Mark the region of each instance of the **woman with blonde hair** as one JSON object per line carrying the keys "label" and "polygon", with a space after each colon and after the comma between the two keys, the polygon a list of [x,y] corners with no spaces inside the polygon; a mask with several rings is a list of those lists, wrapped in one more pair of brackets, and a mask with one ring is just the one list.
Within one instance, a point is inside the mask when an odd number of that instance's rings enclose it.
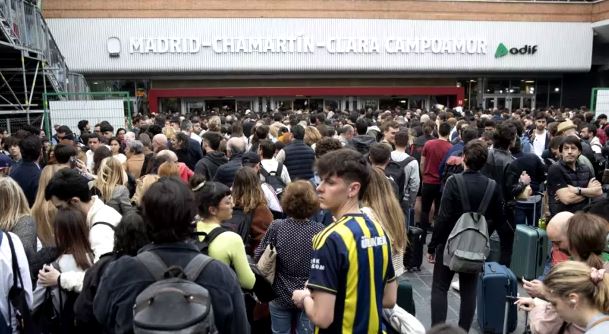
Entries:
{"label": "woman with blonde hair", "polygon": [[379,223],[383,228],[390,240],[392,248],[392,261],[397,278],[404,273],[403,257],[407,242],[405,226],[405,216],[397,199],[394,195],[394,191],[388,179],[380,168],[371,168],[370,181],[362,200],[363,206],[362,211],[368,215],[373,220]]}
{"label": "woman with blonde hair", "polygon": [[[247,254],[252,255],[273,220],[273,216],[267,205],[267,202],[262,189],[257,171],[250,167],[242,167],[235,175],[232,190],[232,195],[235,205],[233,212],[233,219],[239,219],[239,210],[242,214],[251,216],[250,240],[246,247]],[[230,226],[231,222],[227,221],[222,225]]]}
{"label": "woman with blonde hair", "polygon": [[556,311],[566,322],[573,323],[584,328],[586,334],[602,334],[609,333],[609,277],[604,269],[591,268],[584,263],[573,261],[566,261],[555,266],[551,269],[544,281],[547,293],[547,298],[554,307]]}
{"label": "woman with blonde hair", "polygon": [[51,201],[47,201],[45,198],[45,189],[51,179],[56,172],[62,168],[68,168],[57,165],[47,165],[42,169],[35,201],[31,209],[31,213],[32,217],[36,223],[37,236],[43,247],[51,247],[55,245],[55,240],[53,224],[57,210]]}
{"label": "woman with blonde hair", "polygon": [[27,258],[31,261],[36,253],[37,247],[37,239],[36,222],[32,219],[30,209],[24,193],[21,187],[11,177],[2,177],[0,180],[0,230],[13,233],[19,237],[23,245]]}
{"label": "woman with blonde hair", "polygon": [[305,126],[305,131],[304,142],[313,149],[315,150],[316,144],[322,137],[322,136],[318,129],[313,126],[307,126],[306,128]]}
{"label": "woman with blonde hair", "polygon": [[127,181],[126,175],[122,167],[122,163],[117,159],[113,157],[109,157],[102,160],[98,171],[96,180],[89,183],[94,193],[96,193],[105,204],[113,208],[122,215],[130,212],[133,208],[129,199],[129,192],[125,185]]}
{"label": "woman with blonde hair", "polygon": [[158,176],[161,177],[171,177],[171,176],[179,178],[180,177],[180,173],[178,164],[174,162],[170,161],[166,161],[161,164],[158,169]]}

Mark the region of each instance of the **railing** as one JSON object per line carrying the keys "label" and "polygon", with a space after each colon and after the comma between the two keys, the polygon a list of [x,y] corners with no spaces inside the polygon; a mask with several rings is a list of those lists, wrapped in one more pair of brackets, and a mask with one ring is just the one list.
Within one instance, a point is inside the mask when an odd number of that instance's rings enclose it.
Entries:
{"label": "railing", "polygon": [[[46,61],[45,70],[54,76],[54,83],[59,91],[69,91],[69,82],[68,77],[69,71],[64,58],[59,49],[39,9],[34,2],[23,0],[0,0],[0,18],[5,20],[10,28],[9,32],[16,45],[30,51],[34,51],[40,53]],[[84,85],[79,85],[83,92],[89,91],[85,81]]]}

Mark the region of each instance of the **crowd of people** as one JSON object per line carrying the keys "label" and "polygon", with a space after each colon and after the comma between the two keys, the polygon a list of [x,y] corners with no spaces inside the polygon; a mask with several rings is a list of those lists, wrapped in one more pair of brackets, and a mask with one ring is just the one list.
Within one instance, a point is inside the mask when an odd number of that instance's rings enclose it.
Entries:
{"label": "crowd of people", "polygon": [[[547,220],[547,233],[552,245],[542,277],[522,284],[532,298],[521,298],[517,304],[530,312],[531,326],[537,333],[609,333],[609,278],[605,275],[609,254],[607,247],[609,208],[604,190],[609,181],[609,126],[606,116],[578,109],[464,111],[460,110],[364,110],[353,112],[325,111],[226,112],[214,111],[201,115],[137,115],[131,127],[116,129],[106,121],[94,124],[82,119],[75,130],[58,124],[49,138],[43,130],[30,126],[0,137],[0,333],[128,333],[146,330],[223,333],[365,333],[398,332],[382,311],[396,309],[398,286],[407,271],[417,270],[424,256],[412,250],[417,247],[408,237],[411,227],[420,228],[427,243],[427,261],[433,264],[431,303],[432,327],[427,333],[459,333],[469,331],[475,314],[478,272],[458,269],[446,244],[464,214],[480,206],[488,226],[484,233],[498,236],[497,262],[510,267],[516,226]],[[447,325],[447,293],[452,285],[462,293],[458,327]],[[270,277],[259,264],[270,259],[275,263]],[[176,299],[176,289],[185,294]]]}

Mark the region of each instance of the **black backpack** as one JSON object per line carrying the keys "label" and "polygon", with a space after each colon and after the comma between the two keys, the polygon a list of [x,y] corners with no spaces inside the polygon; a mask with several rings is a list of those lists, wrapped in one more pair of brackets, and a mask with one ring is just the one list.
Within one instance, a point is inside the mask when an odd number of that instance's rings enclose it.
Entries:
{"label": "black backpack", "polygon": [[266,182],[272,187],[276,194],[277,198],[281,198],[281,194],[282,194],[286,186],[281,177],[283,169],[283,163],[278,163],[277,171],[267,172],[261,165],[260,172],[264,177]]}
{"label": "black backpack", "polygon": [[234,208],[231,219],[222,222],[220,227],[214,228],[210,233],[200,232],[195,232],[194,236],[202,236],[205,238],[201,241],[197,241],[197,246],[202,253],[207,255],[210,245],[215,238],[226,231],[232,231],[240,235],[244,243],[246,252],[249,252],[250,230],[253,218],[253,211],[246,215],[241,208]]}
{"label": "black backpack", "polygon": [[410,156],[404,160],[399,162],[392,160],[389,162],[385,168],[385,175],[392,181],[397,185],[399,199],[397,200],[401,201],[404,196],[404,190],[407,181],[406,176],[404,172],[404,168],[411,162],[415,160],[415,157]]}
{"label": "black backpack", "polygon": [[199,253],[183,268],[175,266],[168,267],[158,255],[151,251],[146,251],[138,254],[136,258],[142,263],[154,278],[156,282],[150,285],[138,294],[133,309],[133,328],[135,334],[152,333],[218,333],[215,322],[211,298],[208,290],[195,282],[201,273],[213,259]]}

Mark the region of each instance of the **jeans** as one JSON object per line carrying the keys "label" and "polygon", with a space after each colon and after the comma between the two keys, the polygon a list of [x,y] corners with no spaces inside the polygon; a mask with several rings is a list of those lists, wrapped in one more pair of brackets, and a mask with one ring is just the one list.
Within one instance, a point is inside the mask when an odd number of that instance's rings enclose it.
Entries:
{"label": "jeans", "polygon": [[439,211],[441,199],[441,184],[430,184],[424,183],[422,187],[422,203],[420,223],[421,227],[426,231],[431,225],[429,221],[429,214],[431,210],[432,204],[435,203],[435,215],[437,215]]}
{"label": "jeans", "polygon": [[[453,276],[456,273],[443,264],[443,258],[444,246],[436,248],[436,252],[432,283],[431,300],[431,316],[432,326],[446,322],[447,314],[447,295]],[[460,294],[459,327],[463,328],[468,333],[473,320],[476,307],[476,296],[477,290],[478,274],[474,273],[459,273]]]}
{"label": "jeans", "polygon": [[[540,198],[535,198],[532,200],[526,201],[517,201],[515,205],[514,220],[515,224],[526,224],[530,226],[538,227],[538,221],[541,216],[542,211],[541,202],[541,196],[537,196]],[[533,201],[538,200],[535,202]]]}
{"label": "jeans", "polygon": [[292,324],[295,323],[296,327],[296,334],[307,334],[315,332],[314,331],[313,325],[309,320],[303,310],[295,309],[288,309],[271,302],[269,305],[271,317],[272,329],[272,334],[291,334]]}

